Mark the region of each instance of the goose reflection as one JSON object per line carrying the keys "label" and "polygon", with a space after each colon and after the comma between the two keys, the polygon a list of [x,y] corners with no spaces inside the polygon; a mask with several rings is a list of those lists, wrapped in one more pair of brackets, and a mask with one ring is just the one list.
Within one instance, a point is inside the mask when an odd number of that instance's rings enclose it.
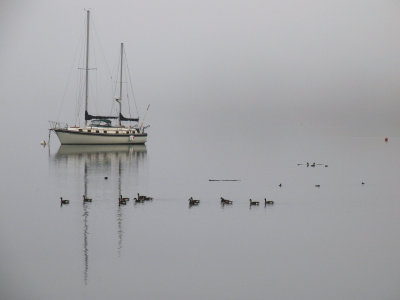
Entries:
{"label": "goose reflection", "polygon": [[[116,204],[116,219],[118,243],[117,247],[118,255],[120,257],[123,244],[123,215],[124,207],[118,205],[118,201],[123,192],[123,175],[131,175],[137,177],[139,170],[143,169],[146,160],[147,150],[145,145],[62,145],[55,154],[54,156],[50,156],[51,163],[56,169],[69,174],[81,174],[83,178],[81,188],[76,188],[76,193],[75,198],[79,199],[90,197],[95,199],[93,203],[81,200],[82,205],[83,237],[83,255],[84,265],[83,276],[85,285],[87,285],[89,276],[89,232],[90,213],[93,205],[106,200],[111,201]],[[99,186],[103,188],[106,182],[107,186],[115,185],[110,189],[105,189],[103,193],[99,191]],[[111,190],[112,196],[105,195]],[[114,180],[105,180],[105,178],[113,179],[114,176]],[[82,182],[78,180],[78,186]],[[129,178],[132,176],[125,176]]]}

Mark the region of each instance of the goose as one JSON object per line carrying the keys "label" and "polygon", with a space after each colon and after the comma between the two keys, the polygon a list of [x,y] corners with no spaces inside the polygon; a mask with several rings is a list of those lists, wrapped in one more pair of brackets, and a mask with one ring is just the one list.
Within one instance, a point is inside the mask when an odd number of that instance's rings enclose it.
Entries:
{"label": "goose", "polygon": [[255,205],[259,205],[259,201],[252,201],[252,199],[248,200],[250,201],[250,206]]}
{"label": "goose", "polygon": [[267,201],[265,197],[264,201],[265,199],[265,205],[268,205],[266,204],[270,205],[274,204],[274,201],[269,201],[271,200]]}
{"label": "goose", "polygon": [[315,187],[319,188],[320,186],[320,184],[316,184]]}
{"label": "goose", "polygon": [[120,197],[119,202],[119,206],[124,205],[126,205],[127,201],[126,200],[125,201],[123,197],[122,200]]}
{"label": "goose", "polygon": [[85,195],[83,195],[83,202],[92,202],[92,199],[91,198],[87,198],[87,196]]}
{"label": "goose", "polygon": [[134,202],[137,203],[144,203],[145,200],[143,199],[134,198]]}
{"label": "goose", "polygon": [[60,198],[60,202],[61,206],[64,204],[69,204],[70,201],[66,199],[63,199],[61,196]]}
{"label": "goose", "polygon": [[153,199],[154,198],[143,195],[140,195],[138,192],[138,198],[136,199],[142,199],[146,201],[153,200]]}
{"label": "goose", "polygon": [[363,185],[366,183],[364,182],[360,183]]}
{"label": "goose", "polygon": [[120,195],[119,200],[121,201],[125,201],[125,202],[129,201],[129,198],[127,197],[122,197],[122,195]]}
{"label": "goose", "polygon": [[191,197],[189,199],[189,205],[198,205],[200,202],[200,200],[196,200]]}
{"label": "goose", "polygon": [[281,183],[277,186],[282,187],[282,184]]}
{"label": "goose", "polygon": [[221,204],[225,205],[225,204],[229,205],[233,203],[233,201],[226,199],[222,197],[220,198],[221,200]]}

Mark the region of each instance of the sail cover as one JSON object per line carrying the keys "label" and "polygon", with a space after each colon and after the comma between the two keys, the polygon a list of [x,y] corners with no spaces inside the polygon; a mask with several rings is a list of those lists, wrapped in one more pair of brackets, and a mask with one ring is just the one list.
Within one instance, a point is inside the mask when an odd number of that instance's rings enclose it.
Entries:
{"label": "sail cover", "polygon": [[90,115],[86,110],[85,112],[85,120],[91,120],[96,119],[100,120],[109,119],[118,119],[118,117],[116,116],[98,116]]}
{"label": "sail cover", "polygon": [[119,116],[121,121],[134,121],[138,122],[139,120],[139,118],[127,118],[122,115],[122,113],[120,113]]}
{"label": "sail cover", "polygon": [[[118,117],[116,116],[98,116],[90,115],[86,110],[85,112],[85,120],[91,120],[95,119],[99,120],[112,119],[118,119]],[[127,118],[122,115],[122,113],[119,114],[119,119],[122,121],[134,121],[138,122],[139,120],[139,118]]]}

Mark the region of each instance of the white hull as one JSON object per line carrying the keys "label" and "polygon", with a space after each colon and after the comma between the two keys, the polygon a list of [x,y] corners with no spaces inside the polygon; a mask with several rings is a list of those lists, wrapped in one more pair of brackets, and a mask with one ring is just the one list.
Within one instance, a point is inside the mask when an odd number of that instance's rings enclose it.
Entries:
{"label": "white hull", "polygon": [[66,129],[56,129],[54,130],[58,137],[62,145],[91,145],[124,144],[145,144],[147,140],[147,133],[139,134],[131,134],[129,135],[125,134],[121,135],[111,134],[102,134],[82,132],[70,131]]}

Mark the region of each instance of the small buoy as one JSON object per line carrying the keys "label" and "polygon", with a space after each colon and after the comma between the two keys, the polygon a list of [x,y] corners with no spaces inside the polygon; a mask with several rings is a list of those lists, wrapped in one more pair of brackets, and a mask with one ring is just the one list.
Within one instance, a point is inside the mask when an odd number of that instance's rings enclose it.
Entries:
{"label": "small buoy", "polygon": [[315,187],[319,188],[320,186],[320,184],[316,184]]}
{"label": "small buoy", "polygon": [[43,140],[39,143],[41,144],[39,145],[46,146],[46,144],[45,140]]}
{"label": "small buoy", "polygon": [[364,182],[360,183],[363,185],[366,183]]}
{"label": "small buoy", "polygon": [[282,187],[282,184],[281,183],[277,186]]}
{"label": "small buoy", "polygon": [[105,180],[109,179],[107,178],[109,177],[104,177]]}
{"label": "small buoy", "polygon": [[388,142],[388,137],[385,137],[385,142]]}

